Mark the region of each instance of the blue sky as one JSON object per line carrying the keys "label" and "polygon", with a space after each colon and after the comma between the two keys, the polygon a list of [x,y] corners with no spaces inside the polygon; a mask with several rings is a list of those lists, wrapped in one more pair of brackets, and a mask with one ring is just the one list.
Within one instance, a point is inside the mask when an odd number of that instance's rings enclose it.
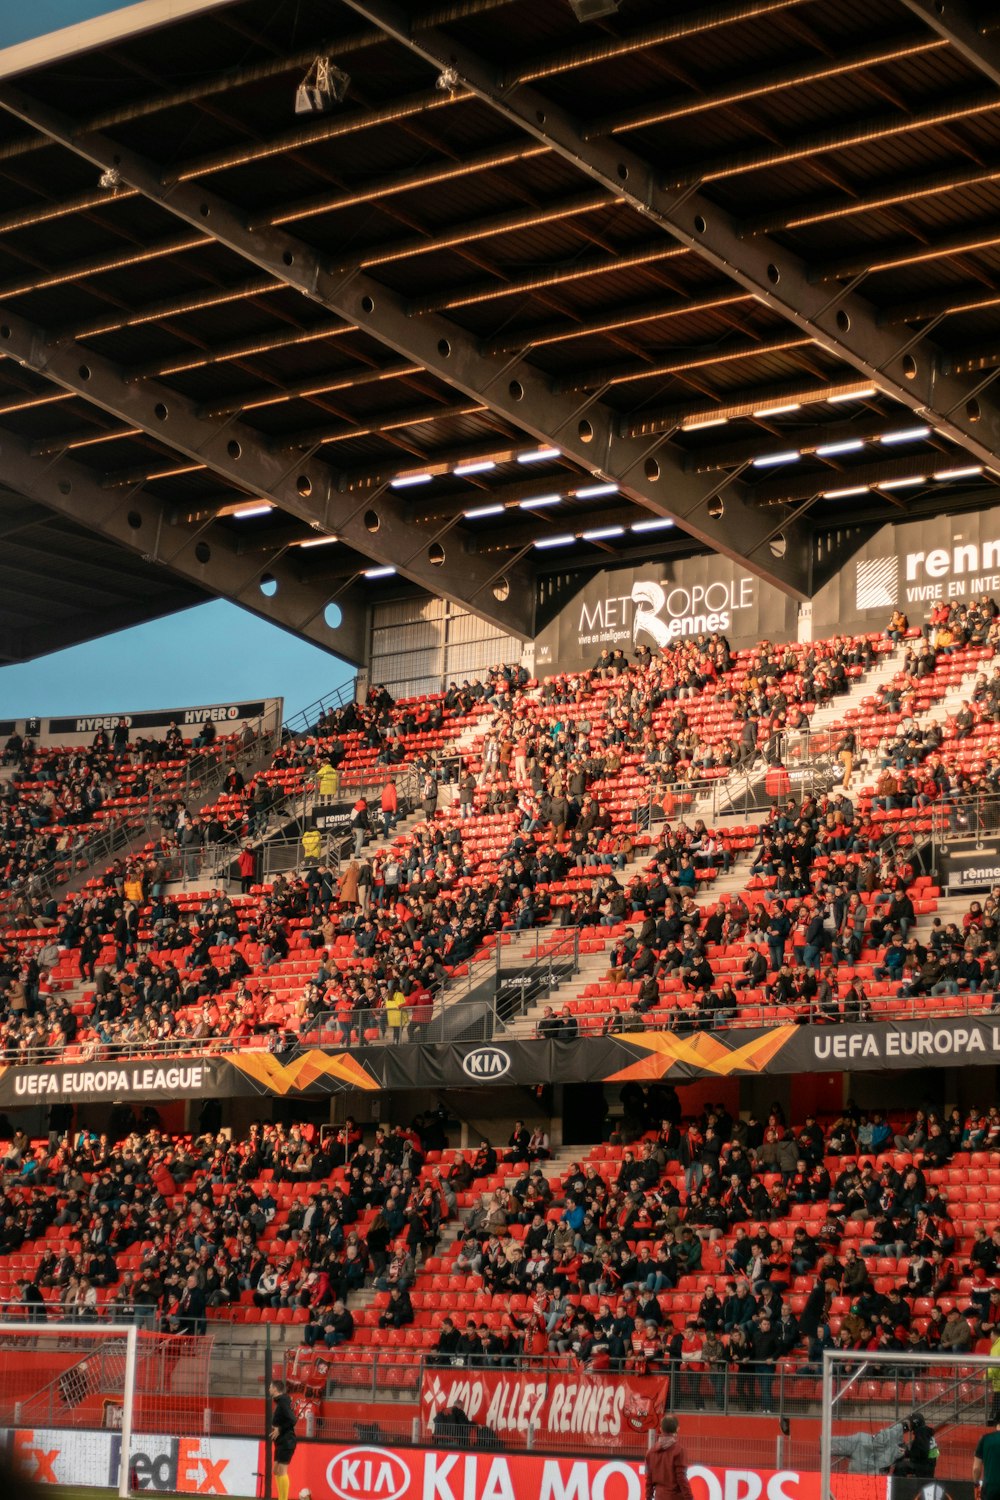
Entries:
{"label": "blue sky", "polygon": [[330,654],[227,602],[219,600],[26,663],[0,667],[0,718],[45,717],[93,712],[153,709],[283,696],[286,715],[297,713],[353,677],[353,670]]}

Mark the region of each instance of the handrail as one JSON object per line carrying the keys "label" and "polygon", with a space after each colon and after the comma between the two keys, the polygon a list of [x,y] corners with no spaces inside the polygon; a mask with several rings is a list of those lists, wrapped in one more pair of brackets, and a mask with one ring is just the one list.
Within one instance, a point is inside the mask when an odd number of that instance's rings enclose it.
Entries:
{"label": "handrail", "polygon": [[286,717],[283,726],[286,731],[295,736],[312,733],[316,724],[326,713],[343,707],[356,696],[357,674],[331,692],[315,700],[304,708]]}
{"label": "handrail", "polygon": [[[341,1049],[346,1046],[421,1046],[443,1041],[489,1041],[501,1030],[513,1040],[536,1040],[536,1032],[518,1030],[517,1015],[504,1016],[488,989],[495,981],[495,970],[488,970],[476,982],[484,991],[434,1000],[432,1019],[419,1024],[419,1033],[409,1038],[404,1017],[398,1040],[387,1033],[372,1041],[331,1041],[331,1034],[344,1030],[334,1011],[321,1011],[289,1041],[287,1032],[275,1030],[258,1034],[256,1045],[245,1038],[235,1041],[231,1035],[162,1038],[155,1041],[115,1041],[72,1044],[71,1048],[37,1047],[22,1055],[20,1048],[0,1048],[0,1060],[9,1065],[42,1066],[141,1061],[181,1062],[232,1053],[288,1051],[290,1046]],[[988,994],[954,997],[913,997],[873,1002],[883,1008],[865,1022],[840,1012],[835,1016],[820,1013],[815,1006],[775,1006],[761,1000],[757,1017],[722,1015],[695,1018],[682,1011],[667,1017],[659,1009],[641,1014],[623,1006],[576,1014],[580,1036],[603,1034],[614,1025],[614,1034],[640,1031],[695,1035],[700,1033],[772,1029],[790,1024],[790,1010],[806,1024],[822,1025],[833,1031],[843,1024],[881,1024],[885,1022],[996,1018]],[[378,1028],[381,1011],[367,1011],[365,1023],[359,1030],[357,1013],[353,1013],[351,1035]],[[435,1036],[435,1029],[444,1032],[446,1019],[449,1031],[482,1031],[482,1035]],[[463,1022],[462,1007],[469,1007]]]}

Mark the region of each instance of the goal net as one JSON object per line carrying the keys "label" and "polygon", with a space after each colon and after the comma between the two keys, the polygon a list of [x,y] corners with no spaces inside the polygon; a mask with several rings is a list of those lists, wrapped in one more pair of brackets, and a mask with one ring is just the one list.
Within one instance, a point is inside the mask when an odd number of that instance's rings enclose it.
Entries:
{"label": "goal net", "polygon": [[985,1356],[936,1355],[923,1352],[875,1352],[830,1349],[824,1353],[820,1458],[821,1500],[940,1500],[969,1492],[974,1449],[1000,1404],[1000,1362]]}
{"label": "goal net", "polygon": [[211,1338],[141,1331],[133,1325],[23,1323],[0,1323],[0,1424],[5,1430],[6,1448],[25,1477],[38,1483],[115,1489],[122,1496],[149,1485],[149,1476],[137,1473],[164,1444],[148,1442],[159,1434],[198,1434],[203,1430],[208,1402]]}

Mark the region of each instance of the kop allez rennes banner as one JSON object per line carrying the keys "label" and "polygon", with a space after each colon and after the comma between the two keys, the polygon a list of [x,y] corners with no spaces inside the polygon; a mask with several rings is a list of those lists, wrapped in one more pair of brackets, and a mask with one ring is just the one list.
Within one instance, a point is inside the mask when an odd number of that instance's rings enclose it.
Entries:
{"label": "kop allez rennes banner", "polygon": [[725,558],[715,555],[677,560],[664,558],[639,567],[600,572],[587,582],[535,641],[535,674],[579,670],[593,666],[603,649],[622,649],[629,655],[642,644],[656,652],[677,640],[715,632],[723,633],[734,648],[750,646],[762,638],[794,639],[797,631],[797,606],[794,601]]}
{"label": "kop allez rennes banner", "polygon": [[937,601],[970,603],[984,593],[1000,599],[1000,509],[982,511],[883,526],[814,597],[812,609],[813,633],[816,639],[838,632],[859,633],[884,629],[894,608],[904,610],[912,626],[921,624]]}
{"label": "kop allez rennes banner", "polygon": [[433,1437],[435,1420],[452,1407],[459,1406],[477,1426],[490,1429],[503,1441],[521,1442],[531,1431],[539,1448],[560,1444],[570,1437],[579,1448],[606,1449],[625,1435],[655,1429],[664,1409],[666,1381],[636,1376],[615,1380],[590,1377],[585,1374],[530,1374],[449,1367],[425,1370],[421,1392],[421,1425],[426,1436]]}

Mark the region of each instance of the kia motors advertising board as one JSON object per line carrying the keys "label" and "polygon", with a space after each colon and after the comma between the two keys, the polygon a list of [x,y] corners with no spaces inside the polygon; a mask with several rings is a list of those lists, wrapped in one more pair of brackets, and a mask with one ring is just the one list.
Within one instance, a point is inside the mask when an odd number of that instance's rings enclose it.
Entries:
{"label": "kia motors advertising board", "polygon": [[[364,1444],[336,1446],[319,1443],[299,1445],[290,1467],[291,1494],[308,1488],[314,1500],[530,1500],[644,1500],[644,1471],[642,1463],[608,1456],[597,1458],[559,1457],[391,1448]],[[820,1500],[819,1472],[691,1465],[687,1468],[694,1500]],[[845,1475],[834,1477],[834,1500],[886,1500],[886,1481]]]}
{"label": "kia motors advertising board", "polygon": [[535,641],[534,669],[538,677],[555,672],[572,672],[592,667],[603,649],[623,649],[629,657],[643,644],[657,654],[677,641],[718,632],[725,635],[734,649],[750,646],[762,638],[795,639],[797,632],[797,606],[794,601],[723,557],[712,555],[679,560],[663,559],[635,568],[603,571],[588,581]]}

